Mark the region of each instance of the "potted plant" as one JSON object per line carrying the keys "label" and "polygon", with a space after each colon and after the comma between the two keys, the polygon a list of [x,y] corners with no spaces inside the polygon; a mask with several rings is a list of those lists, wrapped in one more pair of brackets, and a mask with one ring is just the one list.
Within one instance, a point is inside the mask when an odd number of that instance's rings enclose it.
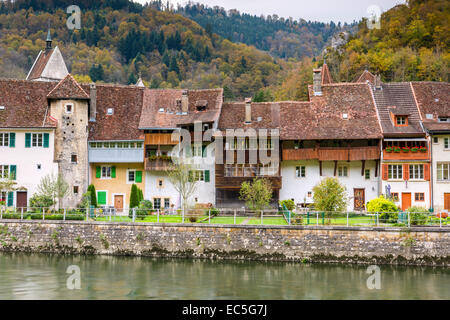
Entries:
{"label": "potted plant", "polygon": [[427,147],[425,147],[421,146],[419,149],[419,151],[424,153],[427,152]]}
{"label": "potted plant", "polygon": [[419,150],[419,148],[415,146],[416,147],[412,147],[411,150],[412,153],[417,153]]}
{"label": "potted plant", "polygon": [[385,151],[388,153],[391,153],[393,150],[393,148],[391,147],[386,147]]}
{"label": "potted plant", "polygon": [[410,150],[410,148],[408,147],[402,147],[402,151],[405,153],[408,153]]}
{"label": "potted plant", "polygon": [[393,148],[395,149],[393,149],[395,153],[399,153],[401,150],[401,148],[397,146],[395,147]]}

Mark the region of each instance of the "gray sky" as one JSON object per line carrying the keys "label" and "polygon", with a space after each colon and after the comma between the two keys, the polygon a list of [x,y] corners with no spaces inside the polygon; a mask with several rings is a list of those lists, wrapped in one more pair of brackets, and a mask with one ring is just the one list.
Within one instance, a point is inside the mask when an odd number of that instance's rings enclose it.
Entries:
{"label": "gray sky", "polygon": [[[213,6],[218,6],[223,7],[228,10],[231,9],[237,9],[242,12],[258,15],[269,15],[276,14],[280,17],[291,17],[297,20],[301,18],[306,20],[328,22],[332,20],[336,22],[351,22],[369,16],[367,12],[368,7],[376,4],[383,12],[398,4],[405,3],[407,0],[201,0],[197,1],[193,1]],[[182,0],[170,0],[172,4],[181,3],[185,3],[188,1]],[[136,2],[144,3],[149,0],[133,0]]]}

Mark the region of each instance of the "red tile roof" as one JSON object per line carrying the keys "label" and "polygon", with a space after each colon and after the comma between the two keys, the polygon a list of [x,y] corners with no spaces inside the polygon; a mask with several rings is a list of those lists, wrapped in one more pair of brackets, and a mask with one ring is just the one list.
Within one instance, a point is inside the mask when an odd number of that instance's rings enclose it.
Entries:
{"label": "red tile roof", "polygon": [[68,74],[65,78],[58,83],[55,87],[47,96],[48,98],[55,99],[89,99],[89,96],[72,76],[72,75]]}
{"label": "red tile roof", "polygon": [[53,48],[54,49],[47,50],[43,50],[39,53],[38,57],[29,74],[27,78],[27,80],[34,80],[40,78],[43,71],[44,71],[45,67],[47,64],[55,49]]}
{"label": "red tile roof", "polygon": [[368,81],[370,83],[374,85],[375,83],[375,75],[374,75],[370,72],[367,70],[365,70],[361,75],[356,78],[353,82],[358,83],[364,83]]}
{"label": "red tile roof", "polygon": [[224,103],[220,117],[218,128],[223,131],[227,129],[236,129],[243,128],[244,130],[248,128],[257,129],[277,129],[280,125],[280,103],[276,102],[256,103],[251,103],[251,115],[252,119],[251,123],[245,123],[245,102],[237,102],[233,103]]}
{"label": "red tile roof", "polygon": [[322,84],[329,84],[333,83],[333,79],[332,78],[327,64],[325,63],[322,67]]}

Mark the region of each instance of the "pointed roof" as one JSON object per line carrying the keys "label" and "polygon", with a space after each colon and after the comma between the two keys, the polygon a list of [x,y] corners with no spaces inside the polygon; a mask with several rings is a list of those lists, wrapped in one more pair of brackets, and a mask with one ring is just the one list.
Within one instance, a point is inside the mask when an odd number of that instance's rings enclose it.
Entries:
{"label": "pointed roof", "polygon": [[322,84],[329,84],[333,83],[333,79],[332,78],[328,67],[326,63],[324,63],[322,69]]}
{"label": "pointed roof", "polygon": [[137,80],[136,86],[141,87],[145,87],[145,85],[141,77],[139,77],[138,82]]}
{"label": "pointed roof", "polygon": [[72,76],[72,75],[68,74],[65,78],[58,83],[50,92],[47,96],[47,98],[52,99],[89,99],[89,96]]}
{"label": "pointed roof", "polygon": [[357,83],[364,83],[368,81],[369,83],[374,84],[375,84],[375,79],[376,77],[371,72],[366,69],[365,69],[363,73],[352,82]]}

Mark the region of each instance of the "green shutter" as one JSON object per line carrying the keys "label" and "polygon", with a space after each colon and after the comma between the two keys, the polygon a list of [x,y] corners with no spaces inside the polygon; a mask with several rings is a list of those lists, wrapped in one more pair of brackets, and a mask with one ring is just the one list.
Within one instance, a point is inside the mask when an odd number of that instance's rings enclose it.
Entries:
{"label": "green shutter", "polygon": [[142,171],[136,171],[136,175],[135,179],[136,181],[134,182],[138,183],[141,183],[142,181]]}
{"label": "green shutter", "polygon": [[204,174],[205,182],[210,182],[210,171],[208,170],[206,170]]}
{"label": "green shutter", "polygon": [[49,133],[44,133],[44,148],[49,148]]}
{"label": "green shutter", "polygon": [[26,148],[30,148],[31,146],[31,133],[26,133],[25,136],[25,146]]}
{"label": "green shutter", "polygon": [[96,166],[96,177],[97,179],[101,178],[101,168],[100,166]]}
{"label": "green shutter", "polygon": [[10,176],[9,176],[11,180],[16,180],[17,174],[17,166],[15,165],[10,165]]}
{"label": "green shutter", "polygon": [[12,207],[14,204],[14,192],[9,192],[8,195],[7,205],[8,207]]}
{"label": "green shutter", "polygon": [[11,148],[15,147],[15,140],[16,134],[14,133],[9,133],[9,147],[13,147]]}
{"label": "green shutter", "polygon": [[116,167],[114,166],[112,166],[111,171],[111,176],[112,178],[116,178]]}
{"label": "green shutter", "polygon": [[206,150],[206,146],[202,146],[202,157],[205,158],[207,157]]}
{"label": "green shutter", "polygon": [[97,201],[99,205],[106,205],[106,192],[98,192],[97,195]]}

